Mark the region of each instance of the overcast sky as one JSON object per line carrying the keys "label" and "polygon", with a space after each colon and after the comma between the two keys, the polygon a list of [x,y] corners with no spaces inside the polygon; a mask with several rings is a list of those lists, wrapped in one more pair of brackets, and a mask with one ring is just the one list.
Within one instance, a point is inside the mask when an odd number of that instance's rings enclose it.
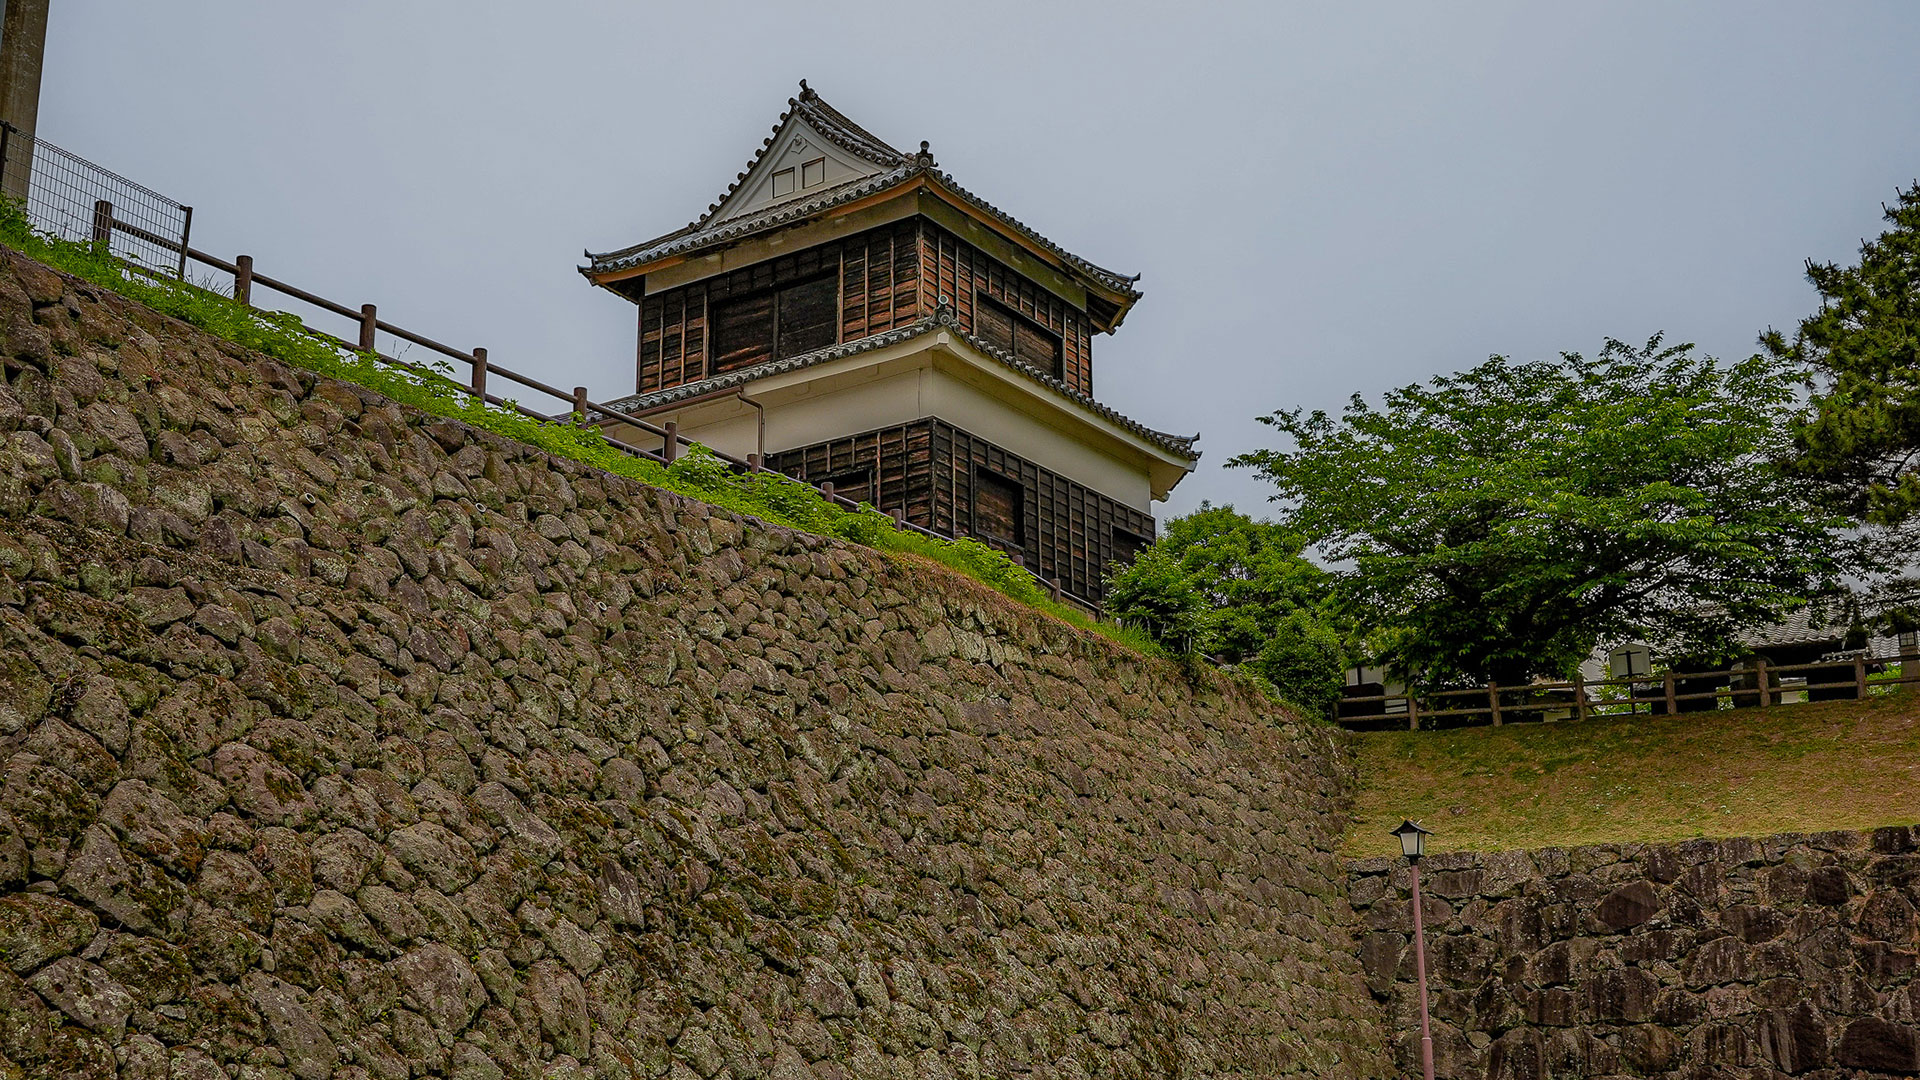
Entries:
{"label": "overcast sky", "polygon": [[1849,258],[1896,190],[1920,172],[1920,3],[1179,4],[1155,3],[486,3],[53,0],[38,133],[196,208],[195,246],[256,256],[259,270],[352,304],[374,300],[386,319],[460,346],[487,345],[495,362],[609,398],[633,391],[633,306],[578,277],[581,250],[621,247],[685,225],[721,192],[758,146],[803,77],[833,105],[901,149],[925,139],[957,180],[1075,253],[1142,278],[1145,296],[1117,335],[1095,339],[1096,396],[1161,430],[1203,433],[1204,460],[1159,516],[1212,499],[1264,514],[1264,485],[1224,460],[1271,439],[1255,415],[1291,406],[1322,407],[1474,364],[1495,352],[1528,359],[1661,331],[1721,356],[1747,355],[1762,327],[1791,325],[1815,303],[1801,261]]}

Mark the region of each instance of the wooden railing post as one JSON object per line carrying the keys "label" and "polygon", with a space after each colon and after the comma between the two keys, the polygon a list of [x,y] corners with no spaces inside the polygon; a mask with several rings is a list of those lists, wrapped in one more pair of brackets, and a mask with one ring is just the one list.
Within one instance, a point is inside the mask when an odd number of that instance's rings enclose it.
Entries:
{"label": "wooden railing post", "polygon": [[665,432],[662,456],[669,465],[677,459],[680,440],[676,421],[667,421],[663,426]]}
{"label": "wooden railing post", "polygon": [[[1419,731],[1419,712],[1417,700],[1410,687],[1405,695],[1407,704],[1408,722],[1408,731]],[[1382,705],[1384,712],[1384,701]]]}
{"label": "wooden railing post", "polygon": [[1664,674],[1665,713],[1670,716],[1677,714],[1676,680],[1673,672],[1669,671]]}
{"label": "wooden railing post", "polygon": [[1492,725],[1497,727],[1502,725],[1501,703],[1499,693],[1499,683],[1490,681],[1488,692],[1491,711]]}
{"label": "wooden railing post", "polygon": [[906,514],[904,509],[900,508],[896,508],[891,511],[891,516],[895,524],[896,528],[904,528],[906,521]]}
{"label": "wooden railing post", "polygon": [[573,389],[572,402],[572,410],[575,415],[575,423],[580,426],[586,426],[588,422],[588,395],[587,388],[583,386],[577,386]]}
{"label": "wooden railing post", "polygon": [[757,472],[762,471],[761,456],[757,453],[748,453],[746,459],[750,472]]}
{"label": "wooden railing post", "polygon": [[94,243],[109,244],[114,223],[112,202],[105,199],[100,199],[95,202],[92,226],[92,239]]}
{"label": "wooden railing post", "polygon": [[1583,675],[1576,674],[1574,682],[1576,709],[1576,716],[1578,720],[1583,721],[1587,720],[1589,715],[1589,703]]}
{"label": "wooden railing post", "polygon": [[377,327],[377,312],[376,305],[369,303],[361,305],[361,314],[358,344],[359,350],[365,352],[375,351],[375,335]]}
{"label": "wooden railing post", "polygon": [[1764,709],[1769,705],[1770,688],[1766,662],[1764,658],[1756,658],[1755,668],[1754,666],[1756,684],[1758,691],[1758,707]]}
{"label": "wooden railing post", "polygon": [[830,481],[823,481],[819,486],[822,496],[830,505],[835,504],[835,485]]}
{"label": "wooden railing post", "polygon": [[1865,700],[1868,696],[1868,686],[1865,655],[1856,655],[1854,662],[1857,700]]}
{"label": "wooden railing post", "polygon": [[471,387],[476,395],[484,396],[486,392],[487,377],[489,365],[487,348],[475,346],[472,350],[471,379]]}
{"label": "wooden railing post", "polygon": [[253,280],[253,256],[242,254],[235,257],[234,298],[237,302],[245,306],[251,306],[251,291]]}

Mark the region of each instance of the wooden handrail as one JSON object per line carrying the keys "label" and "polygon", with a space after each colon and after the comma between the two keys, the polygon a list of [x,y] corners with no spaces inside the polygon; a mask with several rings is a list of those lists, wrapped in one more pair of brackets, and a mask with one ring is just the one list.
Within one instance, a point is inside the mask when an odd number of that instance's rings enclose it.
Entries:
{"label": "wooden handrail", "polygon": [[[1419,719],[1464,716],[1486,717],[1495,725],[1521,713],[1567,712],[1579,717],[1618,715],[1621,708],[1636,712],[1639,705],[1662,705],[1668,715],[1677,715],[1679,702],[1729,699],[1739,708],[1741,698],[1751,698],[1755,707],[1767,708],[1780,693],[1851,689],[1857,698],[1865,698],[1874,687],[1920,684],[1920,674],[1868,674],[1871,667],[1887,668],[1920,660],[1916,653],[1879,656],[1860,654],[1849,658],[1788,665],[1770,665],[1761,660],[1755,666],[1590,680],[1533,683],[1520,686],[1485,686],[1412,693],[1342,696],[1340,706],[1379,704],[1381,711],[1337,717],[1343,726],[1407,721],[1416,730]],[[1778,676],[1793,672],[1845,672],[1837,681],[1808,681],[1783,687]],[[1479,697],[1483,703],[1467,707],[1435,708],[1421,703],[1461,696]],[[1720,681],[1713,689],[1680,691],[1682,682],[1708,679]],[[1590,691],[1610,688],[1626,689],[1624,697],[1595,698]],[[1389,702],[1403,703],[1403,710],[1385,711]]]}
{"label": "wooden handrail", "polygon": [[[374,305],[368,304],[356,309],[255,271],[251,255],[239,255],[231,262],[188,245],[185,235],[175,240],[114,217],[111,204],[102,200],[96,207],[95,230],[109,240],[116,230],[179,253],[182,280],[189,259],[234,277],[234,300],[251,307],[254,286],[265,287],[357,323],[361,339],[355,343],[302,323],[302,330],[337,346],[370,355],[381,362],[424,378],[441,380],[447,386],[492,405],[513,409],[531,419],[599,424],[594,415],[663,439],[663,449],[658,452],[638,447],[601,432],[610,444],[629,455],[668,465],[680,456],[680,448],[699,444],[680,435],[675,422],[660,426],[588,399],[582,387],[570,392],[490,362],[486,348],[464,351],[378,318]],[[379,352],[372,337],[376,330],[469,365],[470,375],[466,385],[424,367]],[[487,381],[495,376],[569,403],[566,413],[545,414],[487,392]],[[1037,583],[1057,600],[1073,604],[1098,619],[1105,618],[1100,603],[1063,589],[1058,582],[1028,570]],[[745,472],[768,471],[754,454],[745,459],[708,447],[709,452],[734,469]],[[949,541],[957,539],[906,520],[898,510],[893,514],[896,528],[929,538]],[[863,505],[834,493],[830,482],[818,488],[831,505],[855,511]]]}

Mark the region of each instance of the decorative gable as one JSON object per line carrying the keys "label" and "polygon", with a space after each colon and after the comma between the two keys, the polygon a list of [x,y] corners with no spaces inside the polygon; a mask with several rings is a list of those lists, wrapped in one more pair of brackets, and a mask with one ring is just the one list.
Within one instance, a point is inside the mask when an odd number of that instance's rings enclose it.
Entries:
{"label": "decorative gable", "polygon": [[887,171],[885,167],[846,151],[796,114],[789,117],[774,139],[771,147],[756,161],[747,176],[723,202],[709,221],[716,223],[732,220],[792,200],[815,195],[846,183],[866,179]]}

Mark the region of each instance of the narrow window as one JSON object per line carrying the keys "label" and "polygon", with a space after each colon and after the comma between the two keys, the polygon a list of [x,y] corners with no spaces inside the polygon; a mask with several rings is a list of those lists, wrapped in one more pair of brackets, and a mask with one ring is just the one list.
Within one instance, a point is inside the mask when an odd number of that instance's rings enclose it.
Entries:
{"label": "narrow window", "polygon": [[825,179],[825,159],[824,157],[803,163],[801,169],[801,184],[803,188],[811,188],[822,184]]}
{"label": "narrow window", "polygon": [[795,189],[795,170],[790,168],[774,172],[772,179],[772,194],[776,197],[782,196],[792,193]]}
{"label": "narrow window", "polygon": [[1018,548],[1024,546],[1024,491],[1018,482],[984,468],[976,469],[974,489],[973,524],[975,533],[994,539]]}
{"label": "narrow window", "polygon": [[1014,359],[1056,379],[1064,379],[1063,356],[1060,337],[1038,323],[1019,314],[1006,305],[982,295],[976,298],[975,334],[982,340],[1011,355]]}

